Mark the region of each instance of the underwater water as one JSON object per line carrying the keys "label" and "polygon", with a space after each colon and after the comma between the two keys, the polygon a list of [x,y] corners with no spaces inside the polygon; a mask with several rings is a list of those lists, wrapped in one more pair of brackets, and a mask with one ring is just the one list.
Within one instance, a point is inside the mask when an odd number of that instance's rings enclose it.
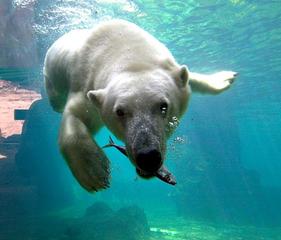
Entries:
{"label": "underwater water", "polygon": [[[281,66],[281,1],[221,0],[161,0],[157,1],[139,0],[77,0],[0,0],[0,240],[46,240],[112,240],[163,240],[167,239],[180,240],[281,240]],[[188,109],[168,143],[166,163],[177,179],[177,186],[168,185],[158,179],[145,180],[139,178],[129,160],[115,149],[104,149],[111,162],[110,189],[91,194],[82,189],[72,175],[58,149],[57,139],[61,116],[52,110],[47,100],[41,96],[43,86],[42,67],[45,54],[49,46],[60,36],[72,29],[93,27],[102,20],[121,18],[134,22],[149,32],[167,46],[180,64],[186,64],[191,71],[206,73],[229,69],[240,73],[230,90],[216,96],[193,94]],[[96,138],[100,146],[107,144],[110,135],[116,143],[123,145],[106,129],[101,129]]]}

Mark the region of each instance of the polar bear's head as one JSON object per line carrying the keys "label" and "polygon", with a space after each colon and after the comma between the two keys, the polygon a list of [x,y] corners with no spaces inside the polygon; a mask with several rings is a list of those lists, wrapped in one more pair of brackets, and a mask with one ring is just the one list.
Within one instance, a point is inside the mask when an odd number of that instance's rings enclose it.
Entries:
{"label": "polar bear's head", "polygon": [[128,155],[131,161],[136,166],[138,174],[144,177],[152,177],[157,170],[162,166],[165,157],[166,145],[166,141],[175,128],[176,122],[185,111],[190,93],[188,83],[188,72],[186,67],[183,66],[173,71],[156,70],[144,72],[127,72],[114,77],[107,87],[103,89],[89,91],[87,95],[88,97],[100,111],[101,117],[107,127],[113,132],[116,137],[125,142]]}

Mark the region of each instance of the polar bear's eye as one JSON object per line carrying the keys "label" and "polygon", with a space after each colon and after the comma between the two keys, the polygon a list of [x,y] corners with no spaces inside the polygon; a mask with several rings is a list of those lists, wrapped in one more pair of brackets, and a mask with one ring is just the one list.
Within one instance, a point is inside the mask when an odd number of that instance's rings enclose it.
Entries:
{"label": "polar bear's eye", "polygon": [[116,112],[117,116],[122,117],[125,115],[124,111],[121,109],[117,109]]}
{"label": "polar bear's eye", "polygon": [[164,102],[160,104],[160,110],[162,115],[165,116],[166,116],[168,108],[168,104],[165,102]]}

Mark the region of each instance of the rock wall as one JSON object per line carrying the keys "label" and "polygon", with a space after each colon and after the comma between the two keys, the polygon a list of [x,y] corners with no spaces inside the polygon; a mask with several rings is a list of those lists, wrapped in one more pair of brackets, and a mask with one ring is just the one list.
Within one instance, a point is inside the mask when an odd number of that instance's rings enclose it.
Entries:
{"label": "rock wall", "polygon": [[15,134],[20,134],[22,129],[23,121],[18,121],[14,120],[14,109],[28,109],[32,102],[36,100],[41,98],[40,94],[34,91],[25,89],[16,84],[9,81],[1,80],[0,81],[0,117],[1,115],[0,122],[0,133],[2,137],[8,137]]}
{"label": "rock wall", "polygon": [[19,6],[15,2],[17,1],[5,0],[0,1],[0,67],[33,67],[38,65],[37,47],[35,34],[34,29],[34,7],[35,1],[24,1],[27,3]]}

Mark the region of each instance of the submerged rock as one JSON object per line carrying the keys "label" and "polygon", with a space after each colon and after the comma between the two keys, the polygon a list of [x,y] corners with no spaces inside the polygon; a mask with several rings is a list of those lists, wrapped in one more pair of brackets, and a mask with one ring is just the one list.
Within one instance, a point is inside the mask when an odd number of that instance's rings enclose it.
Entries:
{"label": "submerged rock", "polygon": [[71,204],[75,198],[71,184],[71,176],[60,153],[57,144],[57,127],[60,120],[59,116],[52,111],[47,100],[43,98],[32,103],[27,113],[24,124],[19,148],[15,157],[15,162],[21,176],[28,180],[32,186],[35,186],[36,195],[38,196],[38,206],[40,206],[42,211],[64,207]]}
{"label": "submerged rock", "polygon": [[102,202],[98,201],[100,202],[95,202],[94,204],[87,208],[85,214],[85,218],[89,218],[93,217],[100,220],[103,219],[107,219],[113,215],[114,213],[114,212],[106,203]]}
{"label": "submerged rock", "polygon": [[86,210],[85,216],[79,219],[66,229],[63,239],[75,239],[79,240],[86,239],[111,240],[145,240],[149,239],[149,234],[150,232],[146,216],[143,210],[136,206],[130,206],[122,208],[114,212],[106,203],[102,202],[96,202]]}

